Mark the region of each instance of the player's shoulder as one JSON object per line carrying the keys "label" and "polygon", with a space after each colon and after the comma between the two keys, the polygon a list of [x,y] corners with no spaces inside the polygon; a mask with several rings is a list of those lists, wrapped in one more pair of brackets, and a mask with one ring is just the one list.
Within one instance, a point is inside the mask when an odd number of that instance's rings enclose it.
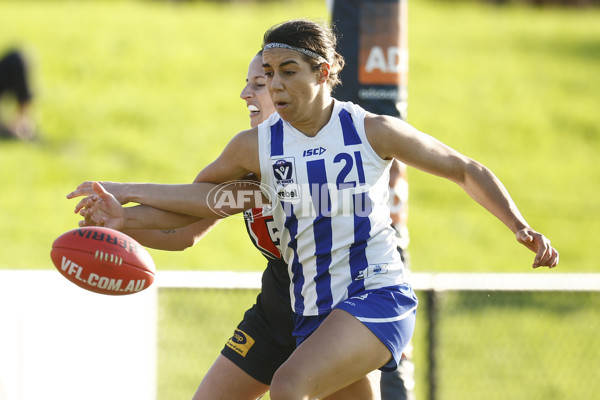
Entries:
{"label": "player's shoulder", "polygon": [[365,128],[369,133],[370,131],[377,132],[385,132],[385,131],[402,129],[404,126],[408,126],[408,124],[399,118],[397,117],[386,115],[376,114],[369,112],[367,112],[364,119],[365,123]]}
{"label": "player's shoulder", "polygon": [[256,139],[258,132],[258,127],[255,127],[240,131],[239,133],[234,136],[233,140],[243,140],[241,141],[248,140],[256,140]]}
{"label": "player's shoulder", "polygon": [[388,151],[392,143],[396,142],[399,138],[408,137],[414,129],[409,124],[397,117],[382,115],[371,113],[366,113],[364,121],[365,132],[369,142],[378,154],[384,158],[389,158]]}
{"label": "player's shoulder", "polygon": [[228,145],[229,148],[242,152],[250,151],[253,149],[257,149],[258,145],[258,131],[256,127],[238,132],[231,140]]}
{"label": "player's shoulder", "polygon": [[387,137],[393,130],[394,124],[393,117],[371,113],[369,111],[365,116],[364,120],[364,124],[365,132],[370,143],[374,145],[382,141],[385,141]]}
{"label": "player's shoulder", "polygon": [[246,175],[249,173],[258,173],[258,141],[256,128],[252,128],[238,133],[229,141],[219,159],[225,162],[231,167],[237,166],[244,170]]}

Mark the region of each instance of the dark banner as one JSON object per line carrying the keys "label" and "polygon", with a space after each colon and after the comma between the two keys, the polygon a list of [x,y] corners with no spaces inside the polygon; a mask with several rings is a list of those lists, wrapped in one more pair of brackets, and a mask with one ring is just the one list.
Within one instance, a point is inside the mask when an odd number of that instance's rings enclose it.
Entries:
{"label": "dark banner", "polygon": [[340,100],[351,101],[374,113],[390,115],[405,118],[407,101],[408,48],[407,35],[407,0],[335,0],[333,4],[332,19],[338,34],[338,52],[346,59],[346,65],[341,74],[342,85],[335,89],[334,97]]}

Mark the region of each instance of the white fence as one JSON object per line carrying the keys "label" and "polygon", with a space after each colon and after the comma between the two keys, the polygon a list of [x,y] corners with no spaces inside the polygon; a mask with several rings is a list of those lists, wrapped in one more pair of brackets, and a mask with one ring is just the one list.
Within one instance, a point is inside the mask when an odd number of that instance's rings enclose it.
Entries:
{"label": "white fence", "polygon": [[[157,398],[156,386],[157,326],[157,302],[160,289],[260,289],[262,272],[199,271],[163,271],[158,273],[153,286],[144,292],[128,296],[111,297],[84,291],[66,280],[54,270],[32,271],[0,270],[0,400],[26,400],[42,398],[79,399],[125,399],[152,400]],[[412,280],[415,290],[427,292],[423,305],[428,315],[429,369],[428,376],[429,398],[436,399],[436,347],[437,339],[436,294],[448,291],[545,291],[600,292],[600,274],[568,274],[545,270],[529,273],[485,274],[463,273],[413,273]]]}
{"label": "white fence", "polygon": [[[559,273],[540,268],[540,270],[530,273],[412,273],[411,280],[414,289],[420,291],[464,291],[479,290],[502,291],[600,291],[600,274],[588,273]],[[161,288],[236,289],[260,289],[262,272],[203,271],[162,271],[157,274],[156,284]]]}
{"label": "white fence", "polygon": [[0,270],[0,400],[60,399],[65,400],[124,400],[128,399],[149,400],[156,398],[156,310],[157,292],[155,287],[134,295],[114,297],[88,292],[74,285],[55,271],[22,271]]}
{"label": "white fence", "polygon": [[[419,365],[425,376],[421,393],[428,393],[418,397],[422,399],[436,400],[440,398],[456,398],[456,389],[449,389],[448,380],[448,365],[443,360],[449,349],[448,334],[445,327],[448,311],[452,312],[445,304],[449,297],[443,294],[470,293],[489,293],[485,296],[499,297],[492,294],[506,292],[510,298],[519,298],[517,293],[538,292],[556,293],[552,297],[560,296],[568,304],[573,304],[572,293],[596,292],[600,294],[600,274],[567,274],[546,269],[540,269],[529,273],[413,273],[411,280],[414,289],[419,292],[421,313],[426,319],[420,329],[426,331],[420,350],[425,353],[426,362]],[[244,273],[209,271],[170,272],[166,271],[160,273],[157,279],[158,288],[172,289],[205,290],[232,289],[260,289],[261,272]],[[573,399],[578,398],[576,394],[570,391],[569,387],[575,384],[571,379],[561,374],[565,390]],[[507,389],[505,393],[496,393],[501,398],[515,398],[514,396],[529,396],[529,394],[517,394]],[[496,316],[484,322],[493,331],[493,323],[498,321]],[[491,302],[487,299],[480,302],[485,307],[493,307]],[[568,342],[577,339],[572,337],[563,337],[560,341]],[[488,360],[480,359],[476,361],[484,368]],[[544,387],[543,378],[537,380],[539,387]],[[582,397],[586,399],[590,392],[585,392]],[[508,368],[523,368],[517,364]],[[464,398],[465,393],[458,394],[458,398]],[[585,376],[580,376],[581,381],[586,381]],[[485,341],[485,337],[473,338]],[[522,323],[529,324],[525,321],[518,320]],[[579,345],[572,342],[572,346]],[[556,394],[560,397],[558,390]]]}

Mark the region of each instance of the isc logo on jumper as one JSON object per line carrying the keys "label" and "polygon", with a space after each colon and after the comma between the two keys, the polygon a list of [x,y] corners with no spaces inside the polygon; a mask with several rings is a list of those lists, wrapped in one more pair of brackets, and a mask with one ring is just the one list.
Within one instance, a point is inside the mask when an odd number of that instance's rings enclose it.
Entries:
{"label": "isc logo on jumper", "polygon": [[227,347],[229,347],[243,357],[245,357],[250,348],[252,347],[255,342],[255,340],[243,331],[236,329],[233,335],[226,344]]}
{"label": "isc logo on jumper", "polygon": [[322,147],[318,147],[318,148],[304,150],[303,153],[303,157],[306,157],[319,155],[323,154],[326,150],[326,149]]}

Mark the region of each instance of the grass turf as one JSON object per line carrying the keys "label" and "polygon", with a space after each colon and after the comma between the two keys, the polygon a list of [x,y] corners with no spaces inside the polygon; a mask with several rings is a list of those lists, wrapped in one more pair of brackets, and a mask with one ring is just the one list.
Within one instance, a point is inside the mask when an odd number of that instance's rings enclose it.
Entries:
{"label": "grass turf", "polygon": [[[94,179],[175,183],[191,181],[197,172],[215,157],[234,133],[248,126],[244,103],[238,99],[249,58],[258,50],[263,29],[282,20],[302,16],[326,18],[324,2],[247,3],[91,2],[0,1],[0,49],[18,44],[31,55],[36,96],[35,111],[42,138],[37,143],[0,142],[0,222],[0,268],[50,268],[49,251],[53,238],[76,225],[77,218],[70,213],[75,204],[63,196],[83,180]],[[596,272],[595,237],[600,227],[598,150],[600,134],[597,94],[600,90],[600,23],[599,10],[507,7],[463,3],[416,1],[409,4],[409,122],[492,168],[509,189],[530,224],[548,235],[561,252],[562,264],[556,272]],[[553,344],[537,340],[539,332],[569,329],[566,370],[593,370],[594,349],[587,344],[597,329],[597,300],[584,297],[568,297],[578,309],[564,315],[552,301],[542,304],[536,295],[512,306],[483,313],[452,299],[442,324],[445,342],[454,344],[442,352],[444,398],[489,398],[509,382],[515,387],[524,373],[540,365],[515,366],[513,357],[499,356],[487,378],[474,379],[489,361],[463,362],[466,356],[515,348],[512,336],[530,344],[526,359],[556,360]],[[533,255],[516,244],[510,232],[451,184],[410,169],[410,219],[412,264],[415,271],[528,271]],[[161,295],[159,398],[188,398],[255,294],[231,298],[227,319],[212,306],[202,306],[166,292]],[[192,250],[180,253],[152,252],[159,269],[203,269],[258,270],[263,267],[262,257],[252,248],[239,221],[225,221]],[[538,375],[526,377],[537,381],[527,395],[518,387],[519,398],[562,398],[586,398],[572,388]],[[415,336],[420,394],[425,390],[423,312]],[[176,310],[192,322],[185,328],[207,353],[177,350],[178,343],[188,343]],[[518,329],[510,336],[487,341],[488,332],[469,333],[484,325],[500,331],[507,320]],[[205,304],[219,298],[215,292],[200,298]],[[494,305],[484,298],[474,298],[475,304]],[[214,327],[217,314],[221,328]]]}

